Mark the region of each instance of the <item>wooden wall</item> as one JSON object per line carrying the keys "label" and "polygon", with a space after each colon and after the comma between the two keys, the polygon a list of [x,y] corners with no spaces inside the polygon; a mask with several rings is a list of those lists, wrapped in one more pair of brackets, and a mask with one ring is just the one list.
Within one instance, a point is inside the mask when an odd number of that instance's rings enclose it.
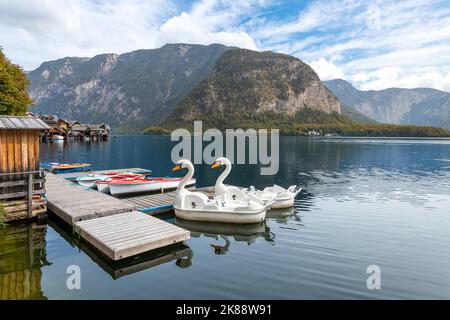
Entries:
{"label": "wooden wall", "polygon": [[39,135],[38,131],[32,130],[8,130],[0,129],[0,173],[8,173],[19,172],[34,171],[39,169]]}

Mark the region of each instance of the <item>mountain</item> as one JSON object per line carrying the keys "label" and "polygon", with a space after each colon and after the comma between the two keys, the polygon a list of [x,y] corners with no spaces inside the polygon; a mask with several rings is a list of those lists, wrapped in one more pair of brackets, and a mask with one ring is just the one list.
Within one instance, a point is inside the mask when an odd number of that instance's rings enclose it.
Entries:
{"label": "mountain", "polygon": [[369,117],[353,108],[348,106],[344,104],[342,104],[342,114],[347,117],[357,122],[364,124],[377,124],[378,122]]}
{"label": "mountain", "polygon": [[176,107],[165,123],[173,125],[192,123],[193,119],[225,124],[226,122],[236,125],[236,121],[245,120],[274,120],[284,118],[299,121],[306,117],[311,121],[313,113],[319,121],[341,116],[341,105],[338,99],[324,86],[315,72],[309,66],[298,59],[288,55],[269,52],[259,52],[242,49],[230,49],[222,54],[216,63],[210,75],[188,94],[178,102]]}
{"label": "mountain", "polygon": [[54,114],[67,119],[75,119],[86,123],[107,122],[114,127],[126,127],[141,128],[161,121],[170,113],[179,99],[191,90],[210,73],[217,59],[230,48],[217,44],[207,46],[183,44],[170,44],[158,49],[139,50],[119,55],[115,54],[103,54],[90,58],[65,58],[44,63],[38,68],[28,74],[31,83],[29,91],[34,103],[29,111],[45,114]]}
{"label": "mountain", "polygon": [[376,91],[377,90],[364,91],[358,90],[349,83],[343,80],[338,79],[324,82],[328,89],[334,93],[344,105],[352,107],[363,114],[375,120],[383,123],[404,124],[420,125],[440,127],[450,129],[450,93],[428,88],[406,89],[396,88],[392,88]]}

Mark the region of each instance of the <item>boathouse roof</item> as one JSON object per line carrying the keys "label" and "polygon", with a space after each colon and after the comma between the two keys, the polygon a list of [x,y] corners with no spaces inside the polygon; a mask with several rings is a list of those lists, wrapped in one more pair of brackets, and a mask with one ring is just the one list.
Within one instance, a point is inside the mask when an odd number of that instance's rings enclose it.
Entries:
{"label": "boathouse roof", "polygon": [[0,116],[0,129],[13,130],[47,130],[51,128],[43,121],[37,118],[26,116]]}

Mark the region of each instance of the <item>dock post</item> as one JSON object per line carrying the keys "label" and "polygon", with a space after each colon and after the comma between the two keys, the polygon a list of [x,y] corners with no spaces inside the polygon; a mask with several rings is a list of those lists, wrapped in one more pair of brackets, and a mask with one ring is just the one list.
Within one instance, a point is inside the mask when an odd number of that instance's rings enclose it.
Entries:
{"label": "dock post", "polygon": [[33,210],[32,205],[33,187],[33,173],[29,173],[28,178],[28,197],[27,201],[28,205],[28,218],[32,218],[32,212]]}

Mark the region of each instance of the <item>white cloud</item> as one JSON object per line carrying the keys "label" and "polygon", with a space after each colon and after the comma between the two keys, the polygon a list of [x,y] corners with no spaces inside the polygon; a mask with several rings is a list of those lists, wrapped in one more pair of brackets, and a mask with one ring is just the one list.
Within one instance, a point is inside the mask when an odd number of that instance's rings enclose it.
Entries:
{"label": "white cloud", "polygon": [[310,63],[310,65],[319,76],[322,81],[334,79],[341,79],[345,78],[344,74],[341,69],[331,62],[326,60],[326,59],[322,57],[318,60],[314,61]]}
{"label": "white cloud", "polygon": [[159,44],[179,42],[183,42],[197,44],[203,44],[220,43],[225,45],[236,46],[253,50],[257,50],[257,47],[254,41],[246,32],[238,31],[220,31],[214,32],[210,31],[204,21],[196,17],[185,12],[183,12],[178,16],[171,18],[160,27],[157,41]]}
{"label": "white cloud", "polygon": [[365,78],[361,78],[357,75],[352,79],[356,83],[360,83],[360,88],[363,90],[371,90],[369,89],[377,90],[384,89],[388,87],[411,88],[426,87],[430,87],[441,90],[450,91],[450,71],[442,72],[435,68],[431,67],[427,67],[425,68],[421,68],[411,71],[406,71],[400,68],[384,68],[366,74]]}
{"label": "white cloud", "polygon": [[[121,53],[137,49],[160,47],[167,43],[182,42],[202,44],[218,43],[252,49],[270,50],[294,55],[311,64],[322,79],[346,78],[362,89],[378,89],[394,86],[427,86],[450,91],[450,11],[449,0],[377,0],[370,2],[362,0],[313,0],[302,9],[295,9],[299,3],[289,3],[278,0],[198,0],[180,7],[180,2],[173,0],[117,0],[113,1],[91,0],[14,0],[0,0],[0,43],[8,57],[28,70],[37,67],[41,62],[66,56],[89,56],[109,52]],[[277,15],[279,9],[284,9],[284,15]]]}
{"label": "white cloud", "polygon": [[35,1],[18,0],[12,1],[0,0],[0,43],[8,57],[28,70],[36,68],[41,62],[68,56],[93,56],[97,54],[110,52],[121,53],[138,49],[155,48],[167,43],[184,42],[203,44],[220,43],[253,49],[257,49],[255,42],[245,31],[239,28],[238,22],[241,17],[252,12],[258,5],[264,5],[263,1],[241,1],[237,3],[229,3],[225,1],[205,0],[194,4],[189,10],[181,13],[176,1],[158,0],[118,0],[111,2],[102,2],[94,0],[81,0],[77,1],[65,0],[53,1],[49,0]]}
{"label": "white cloud", "polygon": [[[332,1],[318,0],[310,4],[291,21],[269,21],[253,22],[254,32],[250,35],[257,35],[258,46],[293,54],[305,61],[313,61],[313,66],[322,78],[344,75],[358,87],[368,89],[386,88],[393,85],[406,87],[425,85],[435,88],[449,90],[448,74],[450,70],[450,9],[448,0],[406,0],[402,1],[380,0],[369,2],[358,0]],[[388,72],[389,71],[397,70],[395,75]]]}

